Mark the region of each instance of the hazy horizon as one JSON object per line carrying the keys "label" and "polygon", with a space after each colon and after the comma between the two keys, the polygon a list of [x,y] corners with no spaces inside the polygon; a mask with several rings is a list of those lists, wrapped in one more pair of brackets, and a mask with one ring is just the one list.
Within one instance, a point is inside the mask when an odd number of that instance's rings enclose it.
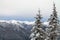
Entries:
{"label": "hazy horizon", "polygon": [[[29,21],[36,20],[34,18],[38,12],[38,8],[40,8],[42,17],[45,17],[43,18],[47,20],[47,17],[48,19],[51,13],[52,13],[53,7],[53,0],[0,0],[0,20],[12,20],[10,19],[15,20],[25,20]],[[60,14],[60,0],[54,0],[54,1],[56,5],[56,9],[59,16],[60,16],[59,12]]]}

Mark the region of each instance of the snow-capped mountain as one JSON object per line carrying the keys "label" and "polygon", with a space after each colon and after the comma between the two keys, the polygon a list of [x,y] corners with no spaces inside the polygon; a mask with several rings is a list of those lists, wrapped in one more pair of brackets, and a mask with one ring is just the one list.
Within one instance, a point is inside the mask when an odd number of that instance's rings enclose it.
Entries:
{"label": "snow-capped mountain", "polygon": [[27,24],[30,25],[28,24],[33,24],[34,22],[27,21],[23,21],[11,20],[0,20],[0,22],[12,23],[17,24],[18,22]]}
{"label": "snow-capped mountain", "polygon": [[30,31],[33,25],[31,25],[35,22],[22,21],[10,20],[9,21],[5,20],[0,20],[0,40],[29,40],[29,36],[31,32],[32,31]]}
{"label": "snow-capped mountain", "polygon": [[[0,40],[30,40],[29,35],[30,37],[31,30],[34,24],[34,22],[25,21],[21,21],[11,20],[0,20]],[[45,31],[46,26],[47,28],[49,24],[49,22],[44,22],[43,25],[44,26],[43,28]]]}
{"label": "snow-capped mountain", "polygon": [[3,27],[7,27],[10,23],[11,26],[11,23],[14,27],[14,25],[18,27],[19,26],[26,29],[25,26],[28,26],[34,24],[34,22],[24,21],[20,21],[12,20],[6,21],[8,20],[0,20],[0,25],[5,26]]}

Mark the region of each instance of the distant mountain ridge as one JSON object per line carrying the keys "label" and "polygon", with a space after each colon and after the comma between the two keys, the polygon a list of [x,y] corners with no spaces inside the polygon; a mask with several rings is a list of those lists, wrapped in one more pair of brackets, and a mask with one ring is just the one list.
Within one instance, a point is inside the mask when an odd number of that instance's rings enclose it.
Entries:
{"label": "distant mountain ridge", "polygon": [[[27,21],[23,21],[11,20],[0,20],[0,40],[30,40],[29,35],[30,37],[31,30],[35,23],[35,21],[31,22]],[[43,27],[44,25],[43,29],[45,30],[46,26],[47,28],[49,24],[49,22],[43,22]]]}
{"label": "distant mountain ridge", "polygon": [[13,20],[6,21],[8,20],[0,20],[0,40],[29,40],[29,36],[31,32],[30,29],[31,31],[32,26],[32,22],[24,21],[25,22]]}

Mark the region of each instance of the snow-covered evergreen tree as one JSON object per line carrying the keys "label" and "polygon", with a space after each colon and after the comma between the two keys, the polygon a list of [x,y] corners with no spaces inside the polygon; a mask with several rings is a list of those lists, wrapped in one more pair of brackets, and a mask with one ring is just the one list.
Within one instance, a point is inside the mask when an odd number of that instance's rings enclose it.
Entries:
{"label": "snow-covered evergreen tree", "polygon": [[36,17],[35,16],[36,19],[34,27],[32,28],[32,32],[30,36],[31,40],[45,40],[45,36],[46,38],[45,34],[46,34],[44,30],[42,29],[43,25],[42,27],[41,17],[42,18],[40,14],[40,10],[38,10],[39,15],[38,13]]}
{"label": "snow-covered evergreen tree", "polygon": [[53,13],[50,18],[49,21],[49,23],[48,34],[49,39],[47,40],[57,40],[57,33],[58,23],[58,19],[56,9],[55,4],[53,4],[54,8],[53,6]]}

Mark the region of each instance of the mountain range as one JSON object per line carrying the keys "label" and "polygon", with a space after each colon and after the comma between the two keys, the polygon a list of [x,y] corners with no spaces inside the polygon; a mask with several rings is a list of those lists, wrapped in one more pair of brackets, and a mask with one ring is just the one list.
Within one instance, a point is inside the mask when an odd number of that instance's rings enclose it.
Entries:
{"label": "mountain range", "polygon": [[[22,21],[10,20],[0,20],[0,40],[30,40],[29,35],[30,37],[32,27],[34,26],[34,21],[32,22],[26,21]],[[49,22],[44,22],[43,25],[44,25],[43,27],[44,31],[46,27],[47,28],[49,24]],[[60,30],[59,29],[59,31],[60,31]],[[59,35],[59,37],[60,37],[60,36]]]}
{"label": "mountain range", "polygon": [[32,31],[30,31],[33,25],[32,24],[33,22],[22,21],[10,20],[8,21],[4,20],[0,20],[0,40],[29,40],[29,36],[31,32]]}

